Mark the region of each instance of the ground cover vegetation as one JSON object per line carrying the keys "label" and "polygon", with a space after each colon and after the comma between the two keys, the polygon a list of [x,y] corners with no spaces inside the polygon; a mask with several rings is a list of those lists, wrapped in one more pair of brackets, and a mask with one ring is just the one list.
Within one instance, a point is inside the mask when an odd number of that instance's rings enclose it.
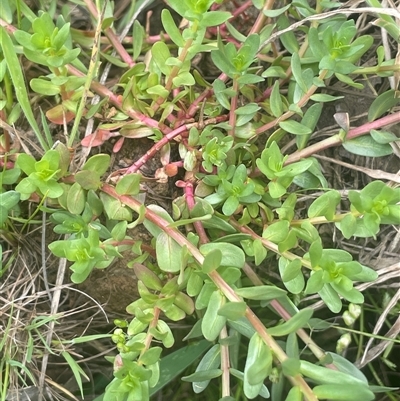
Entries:
{"label": "ground cover vegetation", "polygon": [[[222,401],[269,398],[273,401],[290,401],[399,399],[397,357],[399,339],[398,296],[400,200],[399,98],[399,4],[374,0],[352,2],[247,0],[243,1],[183,0],[154,1],[57,0],[3,0],[0,7],[0,300],[0,401],[30,398],[85,399],[99,395],[105,401],[130,401],[190,399]],[[106,300],[99,300],[92,279],[98,275],[113,286]],[[107,308],[112,302],[120,307],[118,314]]]}

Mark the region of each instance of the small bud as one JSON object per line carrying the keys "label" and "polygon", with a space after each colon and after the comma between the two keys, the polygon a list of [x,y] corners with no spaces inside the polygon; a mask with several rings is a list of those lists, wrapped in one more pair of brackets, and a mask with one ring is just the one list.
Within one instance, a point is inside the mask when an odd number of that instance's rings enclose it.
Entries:
{"label": "small bud", "polygon": [[362,309],[360,305],[350,303],[348,308],[349,312],[354,319],[358,319],[361,314],[362,310]]}
{"label": "small bud", "polygon": [[174,164],[167,164],[164,168],[164,170],[167,176],[170,177],[171,177],[175,176],[178,172],[178,167]]}
{"label": "small bud", "polygon": [[350,333],[346,333],[342,335],[338,341],[336,347],[336,351],[338,354],[342,354],[349,346],[351,343],[351,337]]}
{"label": "small bud", "polygon": [[344,321],[347,326],[352,327],[356,319],[348,312],[350,311],[345,311],[342,316],[342,317]]}

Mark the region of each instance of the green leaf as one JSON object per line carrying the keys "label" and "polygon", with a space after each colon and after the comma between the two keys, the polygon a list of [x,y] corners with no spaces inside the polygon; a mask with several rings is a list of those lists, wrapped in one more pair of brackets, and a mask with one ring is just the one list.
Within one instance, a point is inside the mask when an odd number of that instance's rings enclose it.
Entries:
{"label": "green leaf", "polygon": [[387,131],[383,131],[371,130],[370,133],[373,140],[380,144],[385,144],[397,141],[400,139],[393,133]]}
{"label": "green leaf", "polygon": [[272,113],[276,118],[280,117],[283,113],[284,111],[283,104],[280,93],[280,88],[279,81],[275,81],[271,94],[270,101],[270,106]]}
{"label": "green leaf", "polygon": [[[337,387],[341,387],[362,386],[368,388],[365,382],[357,378],[352,376],[347,373],[336,370],[331,369],[311,363],[307,361],[301,360],[300,363],[300,373],[318,383],[325,384],[333,384],[340,385]],[[329,397],[330,400],[333,397]]]}
{"label": "green leaf", "polygon": [[44,95],[50,96],[54,96],[60,93],[60,87],[47,80],[39,78],[35,78],[30,81],[30,83],[31,89],[35,92]]}
{"label": "green leaf", "polygon": [[185,71],[181,71],[177,76],[173,78],[173,83],[175,87],[186,86],[192,86],[195,84],[195,80],[193,76],[190,72]]}
{"label": "green leaf", "polygon": [[284,336],[289,334],[295,332],[301,328],[305,327],[311,318],[313,314],[313,309],[309,308],[306,308],[301,310],[287,321],[280,325],[268,329],[269,334],[273,336]]}
{"label": "green leaf", "polygon": [[244,371],[244,392],[247,398],[252,399],[258,396],[265,379],[272,369],[272,354],[270,349],[264,342],[258,333],[255,333],[251,338],[249,343],[247,356]]}
{"label": "green leaf", "polygon": [[235,291],[238,296],[248,299],[257,300],[270,300],[279,298],[284,296],[288,293],[286,291],[274,286],[262,285],[264,286],[245,287],[236,289]]}
{"label": "green leaf", "polygon": [[313,27],[310,27],[308,34],[308,39],[310,48],[316,59],[321,60],[328,52],[328,50],[321,40],[319,40],[317,28]]}
{"label": "green leaf", "polygon": [[308,210],[308,217],[313,218],[319,216],[323,216],[329,221],[333,221],[336,212],[336,208],[340,202],[341,198],[340,193],[334,190],[326,192],[316,199],[310,206]]}
{"label": "green leaf", "polygon": [[214,341],[219,335],[226,322],[226,317],[222,316],[218,314],[218,310],[224,305],[226,301],[225,297],[219,290],[215,290],[212,294],[209,300],[206,311],[203,318],[201,326],[204,337],[209,341]]}
{"label": "green leaf", "polygon": [[290,4],[278,9],[274,9],[270,10],[270,9],[267,10],[263,9],[263,14],[270,18],[274,18],[279,16],[289,9],[289,7],[292,5]]}
{"label": "green leaf", "polygon": [[352,363],[348,360],[343,357],[343,356],[330,352],[325,353],[330,357],[331,357],[333,361],[333,365],[335,365],[340,371],[358,379],[368,385],[368,381],[364,374]]}
{"label": "green leaf", "polygon": [[87,170],[95,172],[100,176],[101,176],[108,170],[110,163],[110,159],[111,161],[110,155],[106,154],[98,154],[93,156],[86,162],[82,168],[82,170]]}
{"label": "green leaf", "polygon": [[319,400],[326,400],[324,399],[343,401],[370,401],[375,399],[375,395],[369,390],[367,386],[359,384],[354,384],[346,386],[341,386],[337,384],[325,384],[313,387],[313,392]]}
{"label": "green leaf", "polygon": [[388,144],[381,144],[377,142],[373,139],[371,135],[364,135],[344,142],[343,145],[344,148],[351,153],[358,155],[372,157],[379,157],[391,155],[393,151],[392,147]]}
{"label": "green leaf", "polygon": [[290,389],[286,398],[285,401],[302,401],[303,395],[299,386],[295,386]]}
{"label": "green leaf", "polygon": [[250,338],[254,335],[255,331],[253,327],[246,318],[243,317],[235,321],[233,321],[229,320],[228,322],[229,326],[242,335],[248,338]]}
{"label": "green leaf", "polygon": [[289,232],[290,223],[286,220],[282,220],[268,226],[262,233],[262,237],[270,241],[278,244],[286,238]]}
{"label": "green leaf", "polygon": [[174,20],[169,10],[165,8],[165,9],[162,10],[161,17],[162,23],[164,28],[166,32],[169,36],[172,41],[179,47],[183,47],[185,46],[185,42],[182,36],[180,31],[176,25]]}
{"label": "green leaf", "polygon": [[76,182],[76,183],[73,184],[68,192],[67,201],[67,207],[69,212],[73,214],[77,215],[81,214],[84,209],[86,201],[86,198],[85,193],[83,189],[80,184]]}
{"label": "green leaf", "polygon": [[152,55],[153,59],[157,66],[163,74],[167,76],[169,75],[171,71],[171,67],[166,64],[167,59],[171,57],[171,55],[167,45],[163,42],[159,41],[154,44],[151,50]]}
{"label": "green leaf", "polygon": [[211,345],[207,340],[201,340],[203,341],[195,342],[172,353],[161,359],[160,364],[160,379],[156,386],[150,389],[150,396],[152,396],[169,383],[182,372],[186,369],[204,353]]}
{"label": "green leaf", "polygon": [[356,232],[357,228],[357,220],[355,216],[351,213],[349,213],[338,223],[336,225],[341,231],[344,237],[347,239],[351,238]]}
{"label": "green leaf", "polygon": [[100,194],[100,198],[103,204],[105,214],[109,219],[116,220],[123,220],[132,221],[132,211],[118,200],[102,192]]}
{"label": "green leaf", "polygon": [[135,20],[134,22],[133,29],[133,35],[132,35],[134,39],[133,42],[133,60],[135,60],[136,61],[140,54],[143,46],[144,31],[143,27],[140,25],[139,21]]}
{"label": "green leaf", "polygon": [[[299,374],[300,372],[300,362],[299,358],[296,358],[290,357],[283,361],[282,366],[282,370],[285,376],[295,376]],[[296,332],[289,333],[292,337],[296,337]]]}
{"label": "green leaf", "polygon": [[[231,367],[229,371],[231,375],[239,379],[240,380],[244,381],[244,373],[237,370],[237,369],[232,368]],[[258,395],[259,395],[264,398],[269,398],[270,396],[270,394],[267,387],[263,384],[261,387],[261,388]]]}
{"label": "green leaf", "polygon": [[228,302],[219,309],[218,314],[221,316],[223,316],[232,321],[236,321],[244,316],[246,311],[247,305],[245,302]]}
{"label": "green leaf", "polygon": [[285,282],[290,281],[294,279],[300,274],[301,274],[302,264],[300,259],[294,259],[287,265],[284,271],[284,273],[282,277],[283,282]]}
{"label": "green leaf", "polygon": [[80,171],[75,174],[75,181],[80,184],[83,189],[87,190],[97,190],[101,186],[101,182],[100,177],[98,173],[94,171],[89,170],[87,171]]}
{"label": "green leaf", "polygon": [[213,372],[219,369],[221,359],[220,352],[220,344],[215,344],[203,357],[196,369],[195,373],[191,375],[186,377],[186,380],[182,378],[185,382],[189,377],[192,382],[193,391],[197,394],[205,390],[209,383],[212,378],[220,376],[208,373]]}
{"label": "green leaf", "polygon": [[218,243],[210,243],[201,245],[200,248],[201,253],[205,256],[215,249],[219,250],[222,253],[221,266],[230,266],[240,268],[242,268],[245,262],[245,256],[243,250],[236,246],[232,244],[224,242],[220,242]]}
{"label": "green leaf", "polygon": [[206,255],[203,262],[202,267],[202,271],[207,274],[210,273],[215,270],[220,266],[222,259],[222,252],[218,249],[214,249]]}
{"label": "green leaf", "polygon": [[373,121],[380,117],[383,114],[389,111],[393,107],[397,105],[400,101],[400,97],[397,96],[395,90],[389,90],[379,95],[372,103],[369,109],[368,114],[368,121]]}
{"label": "green leaf", "polygon": [[303,72],[301,66],[301,61],[299,56],[297,52],[292,53],[291,62],[292,73],[294,78],[296,82],[304,93],[306,93],[308,89],[308,88],[303,76]]}
{"label": "green leaf", "polygon": [[[299,47],[298,40],[295,35],[293,31],[288,31],[280,36],[280,39],[283,45],[292,55],[299,51]],[[279,29],[284,29],[289,27],[290,23],[289,19],[288,18],[285,14],[282,14],[279,18],[277,22]]]}
{"label": "green leaf", "polygon": [[182,256],[181,258],[182,249],[180,245],[165,232],[161,232],[157,237],[156,242],[156,252],[158,264],[161,270],[165,272],[171,273],[175,273],[180,271],[182,267]]}
{"label": "green leaf", "polygon": [[321,298],[330,310],[335,313],[339,313],[341,311],[342,307],[342,303],[336,291],[334,291],[330,284],[326,283],[323,287],[318,293],[319,294]]}
{"label": "green leaf", "polygon": [[140,189],[140,184],[141,174],[137,174],[133,173],[132,174],[124,175],[118,182],[116,186],[116,192],[120,195],[136,195],[139,193]]}
{"label": "green leaf", "polygon": [[[299,294],[304,288],[305,282],[303,274],[298,274],[296,277],[289,281],[285,281],[284,284],[288,291],[292,293],[293,294]],[[287,270],[291,262],[285,258],[284,257],[280,257],[279,262],[279,271],[282,278],[285,274],[286,268]]]}
{"label": "green leaf", "polygon": [[279,126],[284,130],[292,134],[297,135],[304,135],[311,134],[312,130],[308,127],[307,127],[300,123],[292,120],[288,121],[285,121],[279,122]]}
{"label": "green leaf", "polygon": [[199,25],[202,27],[206,27],[215,26],[225,23],[228,19],[232,17],[232,15],[230,12],[218,11],[210,11],[206,13],[205,13],[202,18]]}
{"label": "green leaf", "polygon": [[315,94],[311,96],[310,99],[316,102],[329,102],[337,100],[344,98],[344,96],[334,96],[326,94]]}

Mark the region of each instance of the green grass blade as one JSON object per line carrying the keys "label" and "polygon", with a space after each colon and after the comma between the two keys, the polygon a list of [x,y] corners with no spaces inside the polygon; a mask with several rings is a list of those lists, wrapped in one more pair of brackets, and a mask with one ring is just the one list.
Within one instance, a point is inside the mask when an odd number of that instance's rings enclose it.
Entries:
{"label": "green grass blade", "polygon": [[45,151],[49,150],[49,146],[45,141],[33,114],[29,100],[24,79],[23,73],[11,39],[5,29],[0,26],[0,42],[12,81],[17,99],[24,113],[40,144]]}
{"label": "green grass blade", "polygon": [[87,379],[88,381],[89,379],[85,373],[75,360],[74,360],[68,352],[61,352],[62,356],[63,356],[70,367],[72,371],[81,393],[82,398],[84,398],[83,389],[83,385],[81,377],[81,375]]}

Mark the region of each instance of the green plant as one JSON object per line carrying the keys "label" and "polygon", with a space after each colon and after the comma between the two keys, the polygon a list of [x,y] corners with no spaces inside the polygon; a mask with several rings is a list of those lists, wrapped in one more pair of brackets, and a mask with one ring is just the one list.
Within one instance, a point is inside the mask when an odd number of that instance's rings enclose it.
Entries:
{"label": "green plant", "polygon": [[[55,257],[69,260],[73,283],[82,283],[94,269],[106,269],[127,250],[132,255],[128,265],[136,274],[138,299],[125,307],[130,320],[116,320],[112,338],[119,355],[107,358],[114,364],[114,379],[105,390],[104,401],[147,400],[162,384],[168,384],[163,366],[162,349],[176,346],[173,322],[190,320],[191,329],[185,339],[205,338],[191,359],[198,367],[181,379],[191,383],[195,394],[205,392],[213,379],[220,378],[220,401],[271,396],[272,400],[373,400],[377,391],[390,391],[382,384],[371,386],[363,373],[340,354],[346,346],[340,346],[335,354],[318,347],[315,332],[331,327],[327,319],[315,318],[309,295],[317,296],[335,316],[349,303],[362,307],[365,301],[357,284],[375,281],[379,275],[337,244],[325,244],[321,226],[335,226],[344,238],[377,238],[383,225],[400,225],[400,190],[375,179],[359,190],[352,189],[346,195],[331,187],[315,154],[341,144],[351,153],[377,157],[393,153],[390,144],[399,138],[387,129],[400,120],[398,113],[384,115],[400,102],[394,89],[384,92],[369,106],[368,122],[350,130],[347,116],[343,115],[336,133],[323,141],[313,136],[325,104],[342,98],[329,93],[328,81],[340,82],[355,90],[361,89],[360,75],[397,76],[399,68],[394,59],[384,61],[382,50],[378,47],[375,67],[364,67],[360,59],[371,52],[373,36],[360,35],[353,20],[347,20],[335,2],[317,2],[315,8],[303,0],[275,10],[270,1],[254,0],[243,7],[255,7],[257,16],[252,27],[241,32],[233,25],[238,14],[220,9],[221,2],[209,0],[169,0],[171,8],[187,22],[181,30],[169,10],[163,10],[161,18],[166,35],[151,39],[137,21],[133,26],[133,45],[130,52],[118,42],[108,7],[86,2],[98,26],[92,43],[81,32],[71,36],[71,27],[61,15],[54,24],[49,12],[42,11],[38,16],[23,11],[28,21],[16,31],[12,16],[0,31],[7,73],[1,74],[6,92],[10,90],[6,79],[12,79],[25,110],[32,113],[26,89],[21,91],[22,73],[13,67],[16,57],[11,51],[21,45],[24,57],[49,69],[48,75],[30,80],[31,89],[41,96],[60,96],[61,104],[51,107],[45,114],[50,121],[64,124],[77,117],[65,144],[72,146],[82,117],[95,120],[98,128],[79,142],[86,147],[101,146],[111,138],[120,136],[112,149],[117,155],[127,137],[134,140],[147,137],[152,147],[127,168],[112,172],[110,155],[100,152],[76,164],[69,148],[60,142],[52,147],[49,133],[44,140],[34,127],[44,151],[40,160],[13,147],[9,132],[3,134],[0,206],[0,228],[8,231],[17,220],[13,209],[36,201],[36,210],[49,214],[55,234],[62,236],[47,246]],[[159,153],[161,157],[157,178],[166,179],[183,171],[175,185],[183,192],[172,203],[172,211],[143,201],[147,180],[139,171]],[[100,57],[123,70],[112,90],[92,78]],[[219,75],[211,80],[192,66],[196,56],[209,53]],[[131,230],[142,224],[152,238],[147,243],[136,239]],[[175,377],[189,364],[178,350],[176,356],[184,368],[167,362]],[[396,33],[391,17],[385,13],[379,24],[391,34]],[[103,99],[95,105],[85,104],[89,92],[96,92]],[[106,48],[99,49],[103,39],[114,48],[121,61]],[[89,67],[84,66],[86,47],[93,46]],[[174,142],[178,142],[179,160],[174,160]],[[273,40],[279,37],[283,49],[278,50]],[[77,366],[68,361],[77,378]],[[301,199],[302,194],[313,197],[313,201]],[[49,128],[42,114],[44,130]],[[289,18],[298,21],[289,27]]]}

